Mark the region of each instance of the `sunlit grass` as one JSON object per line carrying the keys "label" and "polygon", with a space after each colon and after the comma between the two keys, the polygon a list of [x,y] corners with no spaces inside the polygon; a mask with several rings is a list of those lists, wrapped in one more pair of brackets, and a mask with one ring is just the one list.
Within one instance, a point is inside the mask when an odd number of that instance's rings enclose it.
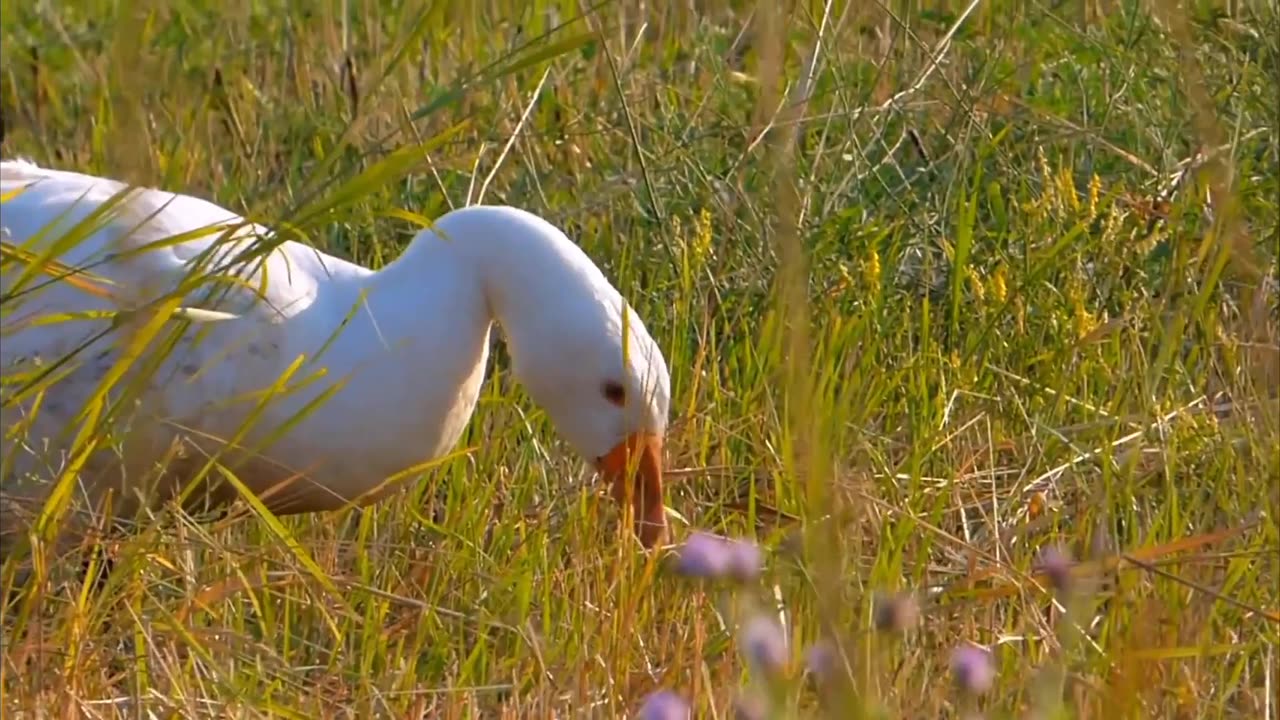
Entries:
{"label": "sunlit grass", "polygon": [[[287,221],[315,246],[376,267],[395,257],[419,221],[477,199],[526,207],[561,225],[602,265],[660,340],[674,373],[669,506],[696,528],[757,539],[767,550],[762,576],[736,589],[676,576],[640,551],[545,417],[512,382],[501,350],[458,457],[373,509],[264,521],[251,511],[200,524],[182,516],[144,527],[114,548],[117,566],[100,594],[78,584],[79,556],[51,560],[46,586],[4,611],[3,708],[6,717],[192,715],[247,717],[625,717],[658,688],[678,690],[702,717],[727,717],[751,674],[735,626],[763,609],[783,619],[791,662],[774,686],[787,712],[898,717],[1213,717],[1275,717],[1280,566],[1280,351],[1277,347],[1280,32],[1273,4],[1071,3],[1057,6],[806,3],[791,9],[728,3],[581,6],[570,3],[112,3],[90,0],[73,4],[3,3],[0,63],[5,154],[205,196],[271,226]],[[950,678],[951,652],[966,641],[992,648],[994,687],[966,698]],[[921,617],[904,633],[877,630],[874,596],[912,591]],[[841,651],[849,683],[820,685],[802,671],[805,649],[823,639]],[[1054,609],[1054,577],[1034,567],[1051,545],[1082,561]],[[6,371],[5,394],[29,379]]]}

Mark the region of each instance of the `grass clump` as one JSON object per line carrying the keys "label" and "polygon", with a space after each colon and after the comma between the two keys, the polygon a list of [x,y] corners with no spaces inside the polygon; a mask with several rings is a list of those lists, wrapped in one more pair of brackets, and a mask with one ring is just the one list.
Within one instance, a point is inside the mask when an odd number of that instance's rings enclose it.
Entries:
{"label": "grass clump", "polygon": [[725,584],[684,578],[637,552],[541,414],[525,400],[498,351],[462,457],[433,468],[395,501],[360,511],[282,519],[278,530],[242,515],[207,524],[179,516],[118,542],[113,579],[92,595],[56,562],[37,602],[3,610],[2,712],[7,716],[464,717],[633,716],[652,692],[668,691],[644,711],[775,717],[1274,717],[1280,536],[1280,350],[1277,346],[1280,161],[1275,115],[1280,67],[1276,8],[1269,3],[849,4],[583,5],[559,2],[239,4],[82,1],[74,4],[5,3],[0,11],[3,154],[204,196],[268,223],[289,217],[314,246],[375,267],[392,260],[422,219],[470,202],[511,203],[540,213],[575,237],[635,303],[674,368],[670,506],[694,529],[752,539],[761,560]]}

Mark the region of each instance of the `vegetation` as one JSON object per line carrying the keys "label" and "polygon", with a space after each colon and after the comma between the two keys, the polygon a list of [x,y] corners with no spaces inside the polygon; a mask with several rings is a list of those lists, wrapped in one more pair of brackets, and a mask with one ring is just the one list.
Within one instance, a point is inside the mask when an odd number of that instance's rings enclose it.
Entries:
{"label": "vegetation", "polygon": [[[292,221],[315,246],[376,267],[394,257],[423,219],[470,202],[508,203],[539,212],[574,236],[639,309],[673,367],[673,420],[667,447],[674,542],[698,529],[760,543],[764,569],[728,581],[673,573],[671,549],[647,556],[497,356],[463,449],[390,501],[366,510],[265,521],[251,512],[206,524],[172,514],[115,545],[116,569],[100,593],[87,592],[73,559],[51,560],[46,578],[3,612],[2,704],[5,717],[630,717],[650,693],[669,689],[703,718],[731,717],[735,703],[773,702],[776,717],[890,717],[1274,717],[1280,596],[1280,366],[1277,245],[1280,231],[1280,17],[1273,2],[859,3],[700,3],[444,2],[79,2],[2,4],[3,155],[202,195],[270,224]],[[968,642],[988,648],[991,678],[967,649]]]}

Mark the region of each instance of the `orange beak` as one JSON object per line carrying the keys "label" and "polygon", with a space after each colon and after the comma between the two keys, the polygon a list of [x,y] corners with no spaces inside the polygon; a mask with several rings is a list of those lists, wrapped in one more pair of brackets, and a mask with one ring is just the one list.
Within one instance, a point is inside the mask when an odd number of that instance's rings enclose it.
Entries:
{"label": "orange beak", "polygon": [[662,440],[660,436],[645,434],[633,434],[598,461],[598,469],[612,483],[612,494],[618,502],[625,505],[629,499],[634,512],[635,532],[644,548],[651,548],[660,542],[665,533],[665,514],[663,500],[662,473]]}

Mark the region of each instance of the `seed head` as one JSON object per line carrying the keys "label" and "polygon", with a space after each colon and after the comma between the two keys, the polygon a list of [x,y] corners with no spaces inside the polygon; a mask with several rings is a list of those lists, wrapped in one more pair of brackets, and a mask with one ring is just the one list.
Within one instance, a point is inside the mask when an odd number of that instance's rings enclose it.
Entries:
{"label": "seed head", "polygon": [[677,693],[667,690],[660,690],[648,695],[639,710],[637,716],[638,720],[689,720],[691,716],[691,709],[687,702]]}
{"label": "seed head", "polygon": [[986,649],[977,646],[965,644],[958,647],[953,651],[951,658],[951,669],[955,682],[964,692],[974,695],[981,695],[988,691],[994,683],[995,673],[991,655]]}
{"label": "seed head", "polygon": [[1100,559],[1115,554],[1117,547],[1105,518],[1100,518],[1097,522],[1090,540],[1090,547],[1088,551],[1093,559]]}

